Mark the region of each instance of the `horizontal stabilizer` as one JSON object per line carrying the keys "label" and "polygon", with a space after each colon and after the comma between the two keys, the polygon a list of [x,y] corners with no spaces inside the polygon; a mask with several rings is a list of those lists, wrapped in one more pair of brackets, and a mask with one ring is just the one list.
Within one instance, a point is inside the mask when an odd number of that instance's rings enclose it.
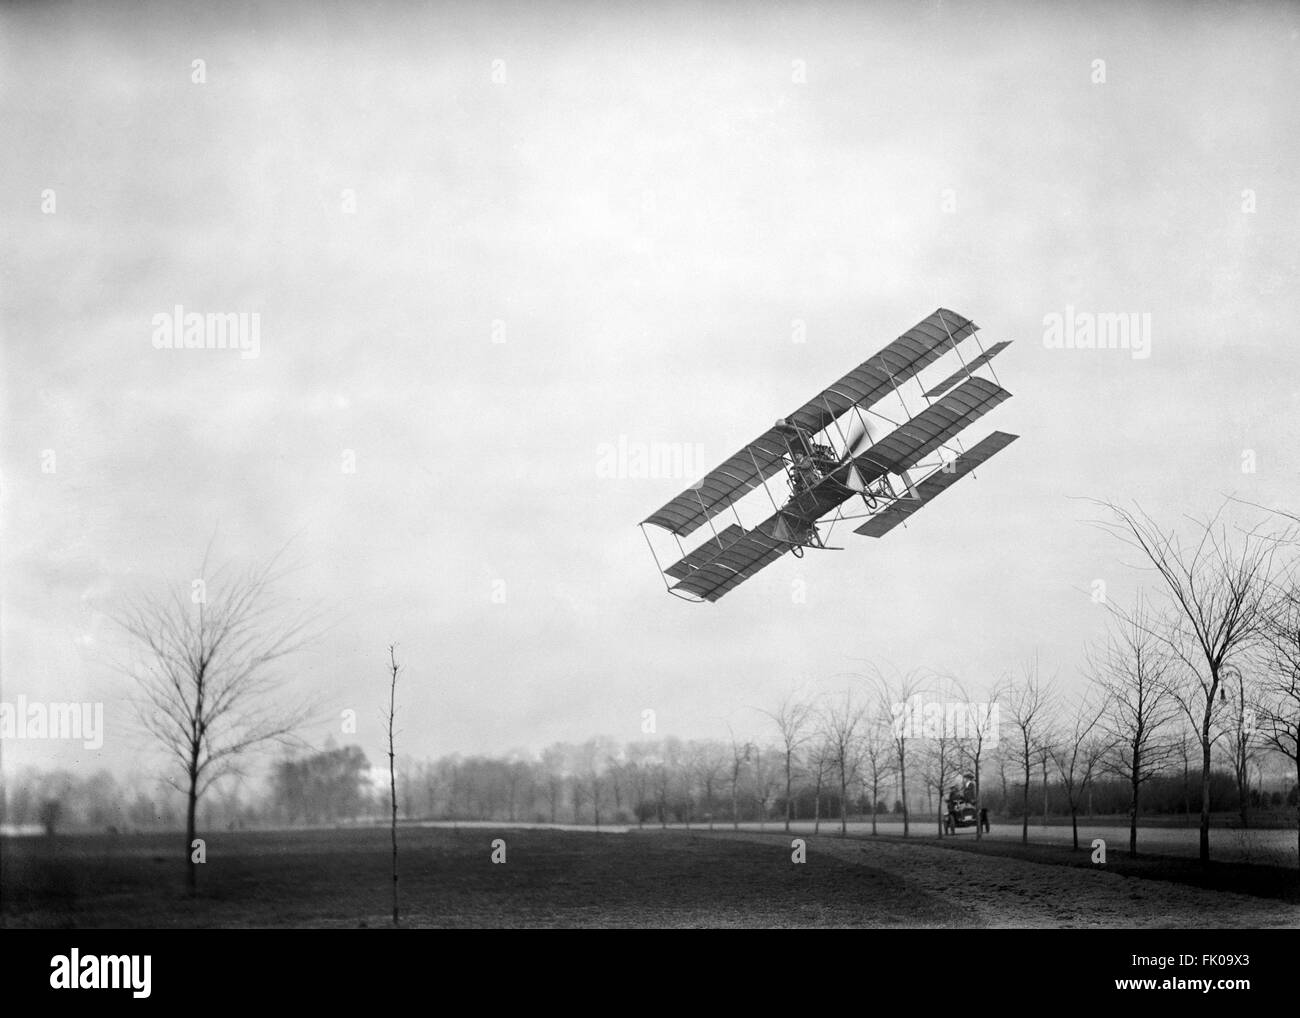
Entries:
{"label": "horizontal stabilizer", "polygon": [[970,375],[973,371],[986,364],[1011,344],[1010,340],[997,343],[946,378],[940,383],[924,393],[926,398],[937,398],[945,393],[965,377]]}

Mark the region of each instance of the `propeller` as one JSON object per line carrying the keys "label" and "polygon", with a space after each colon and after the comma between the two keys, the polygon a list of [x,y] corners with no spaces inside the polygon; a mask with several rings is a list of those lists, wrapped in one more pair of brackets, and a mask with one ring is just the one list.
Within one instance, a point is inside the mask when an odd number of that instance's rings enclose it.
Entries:
{"label": "propeller", "polygon": [[873,430],[863,415],[855,414],[846,437],[847,453],[847,458],[855,458],[872,445],[876,440]]}
{"label": "propeller", "polygon": [[[869,449],[880,437],[879,428],[874,426],[863,413],[855,413],[851,422],[845,439],[847,448],[846,460],[854,459]],[[915,486],[909,471],[902,471],[901,476],[909,494],[914,494]]]}

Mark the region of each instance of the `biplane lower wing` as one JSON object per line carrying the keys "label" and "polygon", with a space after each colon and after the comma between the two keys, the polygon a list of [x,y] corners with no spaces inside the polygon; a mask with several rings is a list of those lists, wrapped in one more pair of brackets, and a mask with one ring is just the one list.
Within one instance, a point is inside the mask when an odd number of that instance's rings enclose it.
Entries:
{"label": "biplane lower wing", "polygon": [[796,543],[788,525],[778,512],[693,570],[670,589],[691,594],[711,602],[716,600],[794,547]]}
{"label": "biplane lower wing", "polygon": [[665,574],[677,580],[681,580],[741,539],[746,532],[740,525],[732,524],[686,555],[680,560],[664,570]]}
{"label": "biplane lower wing", "polygon": [[915,497],[901,497],[854,530],[857,534],[878,538],[905,521],[914,513],[935,499],[953,484],[1016,440],[1018,436],[1002,432],[993,433],[953,460],[949,469],[939,468],[915,487]]}

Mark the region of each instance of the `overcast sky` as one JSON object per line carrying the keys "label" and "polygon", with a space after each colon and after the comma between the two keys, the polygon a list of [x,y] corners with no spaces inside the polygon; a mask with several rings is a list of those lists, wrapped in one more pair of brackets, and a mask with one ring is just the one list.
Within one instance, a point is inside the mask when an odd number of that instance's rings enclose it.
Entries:
{"label": "overcast sky", "polygon": [[[108,728],[103,749],[6,740],[4,766],[130,767],[140,760],[124,702],[130,688],[107,664],[122,646],[106,616],[129,595],[189,582],[214,532],[218,558],[251,563],[290,541],[303,566],[288,593],[334,611],[331,633],[291,665],[295,687],[359,712],[358,740],[378,762],[386,645],[400,645],[399,748],[419,756],[529,748],[602,734],[638,740],[643,709],[656,710],[658,734],[697,737],[763,729],[758,714],[796,684],[836,690],[865,658],[947,670],[978,686],[1039,653],[1044,671],[1077,688],[1083,645],[1103,632],[1092,581],[1125,600],[1138,579],[1081,496],[1137,501],[1164,522],[1214,510],[1226,493],[1294,509],[1299,481],[1300,358],[1293,324],[1298,255],[1300,11],[1284,5],[1058,5],[468,4],[282,5],[219,15],[205,5],[22,6],[0,15],[3,208],[3,699],[103,700]],[[977,321],[984,342],[1017,341],[994,365],[1013,398],[981,422],[1024,437],[883,541],[843,534],[847,551],[781,560],[712,606],[668,598],[636,524],[694,478],[601,477],[601,444],[676,442],[717,463],[941,304]],[[154,349],[154,316],[174,309],[260,315],[260,353]],[[1048,349],[1044,321],[1066,311],[1151,315],[1151,352]]]}

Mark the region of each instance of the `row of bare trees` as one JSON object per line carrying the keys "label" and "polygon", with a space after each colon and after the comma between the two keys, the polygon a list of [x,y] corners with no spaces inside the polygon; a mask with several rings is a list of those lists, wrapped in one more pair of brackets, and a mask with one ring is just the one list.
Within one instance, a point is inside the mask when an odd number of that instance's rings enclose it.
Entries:
{"label": "row of bare trees", "polygon": [[[938,725],[932,731],[894,727],[891,714],[877,714],[860,686],[831,696],[787,700],[767,714],[766,733],[750,739],[636,742],[621,746],[606,737],[581,744],[555,744],[538,755],[447,757],[431,762],[398,760],[398,798],[403,818],[521,821],[560,823],[724,824],[811,821],[846,828],[849,821],[882,813],[914,834],[917,809],[936,820],[928,832],[938,832],[943,798],[964,773],[980,773],[979,798],[1002,820],[1015,817],[1025,836],[1024,818],[1124,813],[1131,804],[1124,741],[1116,738],[1099,696],[1058,702],[1050,723],[1030,730],[1029,770],[1025,772],[1023,738],[1004,703],[1000,721],[980,703],[955,703],[957,717],[973,716],[966,731]],[[1190,731],[1182,730],[1180,753],[1144,756],[1141,810],[1180,814],[1190,807],[1194,743]],[[1217,754],[1212,799],[1219,811],[1238,808],[1228,755]],[[1251,775],[1257,787],[1270,761],[1257,758]],[[1157,732],[1161,740],[1174,736],[1174,726]],[[1020,691],[1008,682],[1007,702]],[[1285,775],[1273,773],[1274,786],[1280,787]]]}
{"label": "row of bare trees", "polygon": [[[1135,796],[1144,777],[1144,761],[1155,764],[1170,751],[1171,740],[1158,737],[1170,714],[1178,714],[1194,732],[1201,765],[1200,860],[1208,862],[1210,853],[1211,773],[1215,746],[1223,739],[1229,746],[1245,823],[1248,799],[1245,786],[1251,755],[1261,746],[1287,757],[1300,781],[1300,593],[1300,567],[1295,554],[1299,518],[1290,513],[1269,512],[1249,525],[1231,521],[1240,505],[1229,499],[1209,518],[1191,521],[1189,541],[1140,510],[1104,503],[1106,518],[1099,524],[1138,556],[1138,565],[1153,575],[1152,602],[1140,601],[1132,610],[1111,609],[1123,634],[1116,653],[1109,654],[1106,669],[1112,692],[1128,696],[1126,735],[1131,736],[1129,765]],[[1300,853],[1300,812],[1297,808],[1297,846]]]}

